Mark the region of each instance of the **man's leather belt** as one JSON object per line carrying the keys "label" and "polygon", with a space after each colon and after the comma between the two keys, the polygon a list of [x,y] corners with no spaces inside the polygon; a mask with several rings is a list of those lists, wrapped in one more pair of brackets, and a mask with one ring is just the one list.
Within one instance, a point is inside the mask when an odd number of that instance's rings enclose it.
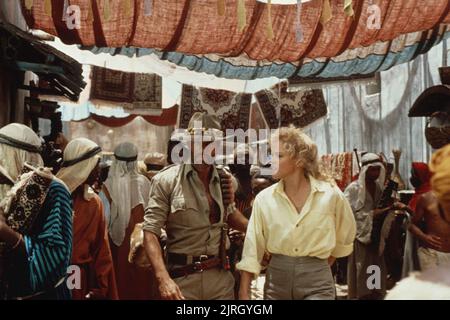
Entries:
{"label": "man's leather belt", "polygon": [[196,273],[200,273],[204,271],[220,267],[221,266],[221,262],[220,258],[216,257],[211,258],[207,258],[209,256],[204,256],[202,257],[206,257],[206,260],[194,262],[194,263],[170,270],[169,274],[173,279],[182,277],[190,275]]}
{"label": "man's leather belt", "polygon": [[191,261],[189,261],[188,256],[184,254],[170,253],[167,254],[169,264],[180,265],[185,265],[193,263],[201,262],[215,257],[217,256],[211,255],[193,256]]}

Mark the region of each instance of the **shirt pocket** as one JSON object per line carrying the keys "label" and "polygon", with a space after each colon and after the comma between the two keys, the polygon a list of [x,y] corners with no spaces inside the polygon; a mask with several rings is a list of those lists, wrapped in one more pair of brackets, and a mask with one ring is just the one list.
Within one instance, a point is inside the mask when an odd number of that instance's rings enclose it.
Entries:
{"label": "shirt pocket", "polygon": [[170,213],[168,218],[168,222],[172,224],[185,226],[189,226],[198,225],[199,213],[198,209],[193,205],[188,205],[188,203],[184,197],[173,197],[170,208]]}
{"label": "shirt pocket", "polygon": [[305,218],[305,227],[307,231],[311,233],[312,236],[322,239],[329,238],[333,239],[335,236],[335,225],[334,216],[332,213],[321,211],[314,211],[309,213],[310,216]]}

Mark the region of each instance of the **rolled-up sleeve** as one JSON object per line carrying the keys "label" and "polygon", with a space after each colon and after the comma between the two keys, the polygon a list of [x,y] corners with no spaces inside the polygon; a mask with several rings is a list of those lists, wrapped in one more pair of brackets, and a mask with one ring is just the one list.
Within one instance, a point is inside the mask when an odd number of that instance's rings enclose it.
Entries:
{"label": "rolled-up sleeve", "polygon": [[170,209],[170,195],[164,190],[165,180],[160,176],[155,176],[152,181],[150,188],[148,204],[145,211],[143,230],[154,233],[156,236],[161,237],[161,229],[165,226]]}
{"label": "rolled-up sleeve", "polygon": [[256,199],[253,205],[252,214],[250,218],[245,239],[242,257],[241,261],[236,265],[237,269],[251,273],[257,275],[261,272],[261,262],[263,258],[266,247],[265,235],[264,228],[264,223],[261,210],[258,205],[258,199]]}
{"label": "rolled-up sleeve", "polygon": [[350,255],[353,250],[353,246],[356,234],[356,224],[353,212],[351,207],[348,201],[342,192],[338,192],[336,207],[336,245],[332,252],[331,256],[338,258],[344,257]]}

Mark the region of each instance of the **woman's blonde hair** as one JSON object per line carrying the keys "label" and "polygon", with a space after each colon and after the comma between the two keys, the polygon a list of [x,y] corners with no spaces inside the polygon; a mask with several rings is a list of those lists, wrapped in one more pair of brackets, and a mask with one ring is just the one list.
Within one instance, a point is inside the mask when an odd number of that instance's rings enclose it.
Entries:
{"label": "woman's blonde hair", "polygon": [[285,149],[291,159],[295,160],[298,166],[302,166],[307,176],[311,176],[318,180],[334,183],[334,181],[329,174],[325,171],[321,162],[318,157],[318,150],[317,146],[312,139],[299,128],[292,126],[279,128],[272,134],[272,138],[278,137],[279,141],[279,145]]}

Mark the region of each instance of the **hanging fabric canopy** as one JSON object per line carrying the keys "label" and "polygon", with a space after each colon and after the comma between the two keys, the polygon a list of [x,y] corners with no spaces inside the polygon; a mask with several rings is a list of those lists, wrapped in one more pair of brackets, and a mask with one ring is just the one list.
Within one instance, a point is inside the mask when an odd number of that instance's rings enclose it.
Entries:
{"label": "hanging fabric canopy", "polygon": [[[222,77],[241,79],[252,79],[273,76],[281,78],[292,77],[328,77],[368,74],[381,70],[385,70],[396,64],[407,61],[430,48],[447,36],[447,26],[450,22],[450,0],[388,0],[366,1],[361,0],[345,1],[314,0],[303,3],[300,12],[295,5],[268,4],[253,0],[229,0],[225,1],[211,0],[173,0],[159,1],[137,0],[83,0],[53,1],[33,1],[32,7],[23,5],[23,12],[29,26],[59,36],[65,43],[102,48],[127,48],[125,52],[133,54],[137,51],[130,47],[155,49],[162,58],[196,71],[202,71]],[[69,29],[62,17],[65,2],[80,7],[80,28]],[[372,25],[374,12],[370,8],[375,4],[379,10],[379,28]],[[297,35],[301,24],[301,42]],[[218,10],[218,2],[223,3],[223,8]]]}
{"label": "hanging fabric canopy", "polygon": [[450,39],[450,28],[446,26],[440,26],[433,30],[413,33],[402,35],[391,41],[379,42],[364,48],[349,49],[337,57],[329,58],[305,59],[301,62],[291,63],[285,63],[265,61],[255,61],[242,56],[235,58],[224,58],[215,54],[201,55],[192,55],[175,52],[164,52],[154,49],[130,48],[111,48],[83,47],[94,53],[108,53],[112,55],[121,55],[143,57],[151,54],[162,60],[168,61],[193,71],[211,74],[222,78],[248,80],[271,77],[276,77],[281,79],[290,78],[295,82],[320,82],[342,80],[346,78],[363,78],[372,77],[376,72],[385,71],[397,65],[411,61],[421,54],[427,53],[430,49],[437,45],[443,40]]}

